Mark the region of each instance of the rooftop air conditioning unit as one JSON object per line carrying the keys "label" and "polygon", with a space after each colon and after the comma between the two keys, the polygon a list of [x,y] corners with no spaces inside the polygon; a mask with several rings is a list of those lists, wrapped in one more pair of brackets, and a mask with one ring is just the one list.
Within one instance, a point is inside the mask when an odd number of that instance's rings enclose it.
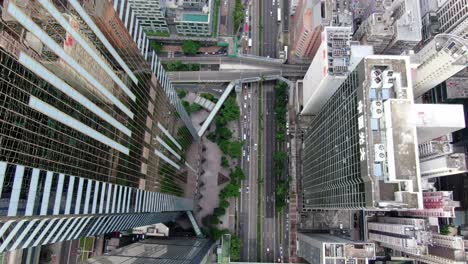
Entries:
{"label": "rooftop air conditioning unit", "polygon": [[380,70],[378,69],[371,71],[371,84],[370,88],[374,88],[374,89],[378,88],[382,88],[383,82],[382,78],[382,74]]}
{"label": "rooftop air conditioning unit", "polygon": [[381,162],[385,161],[386,157],[385,147],[384,144],[375,144],[374,147],[374,161],[377,162]]}
{"label": "rooftop air conditioning unit", "polygon": [[382,117],[383,115],[383,102],[380,100],[375,100],[371,102],[371,116],[372,118],[376,118],[378,119]]}
{"label": "rooftop air conditioning unit", "polygon": [[383,82],[383,88],[384,88],[388,89],[393,87],[394,80],[393,71],[389,70],[384,70],[382,74]]}

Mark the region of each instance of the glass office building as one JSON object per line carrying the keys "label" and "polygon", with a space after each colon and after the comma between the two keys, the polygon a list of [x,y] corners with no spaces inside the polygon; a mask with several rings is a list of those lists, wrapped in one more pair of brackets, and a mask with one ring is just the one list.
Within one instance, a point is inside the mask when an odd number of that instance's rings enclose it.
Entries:
{"label": "glass office building", "polygon": [[[170,220],[183,211],[192,210],[194,197],[183,197],[187,177],[196,173],[197,163],[185,161],[185,152],[198,144],[198,137],[166,74],[137,21],[131,21],[128,14],[117,12],[109,1],[3,1],[0,27],[0,198],[1,202],[0,239],[0,252],[51,243]],[[98,15],[104,11],[106,16]]]}
{"label": "glass office building", "polygon": [[413,101],[412,89],[407,57],[376,55],[365,57],[325,104],[311,122],[304,138],[303,163],[303,210],[324,209],[400,208],[404,209],[422,208],[422,200],[420,184],[421,179],[418,164],[416,127],[408,122]]}

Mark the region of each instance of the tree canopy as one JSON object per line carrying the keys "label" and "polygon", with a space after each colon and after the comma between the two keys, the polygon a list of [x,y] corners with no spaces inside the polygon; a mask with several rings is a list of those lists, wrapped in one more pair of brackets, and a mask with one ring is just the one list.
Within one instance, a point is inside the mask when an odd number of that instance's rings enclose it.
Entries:
{"label": "tree canopy", "polygon": [[182,50],[184,54],[186,54],[193,55],[197,53],[200,48],[200,43],[195,41],[189,40],[187,40],[183,42],[182,46]]}

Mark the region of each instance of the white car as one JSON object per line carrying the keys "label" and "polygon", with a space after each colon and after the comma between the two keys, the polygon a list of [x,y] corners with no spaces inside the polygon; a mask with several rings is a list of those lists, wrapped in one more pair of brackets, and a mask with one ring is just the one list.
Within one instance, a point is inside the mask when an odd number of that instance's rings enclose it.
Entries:
{"label": "white car", "polygon": [[248,195],[249,191],[249,186],[247,186],[246,188],[246,192]]}
{"label": "white car", "polygon": [[254,150],[257,150],[257,146],[258,146],[255,142],[254,146]]}
{"label": "white car", "polygon": [[247,108],[247,106],[245,102],[244,104],[244,108]]}
{"label": "white car", "polygon": [[267,252],[271,251],[269,250],[271,249],[267,248]]}
{"label": "white car", "polygon": [[246,153],[244,149],[243,151],[243,155],[245,158]]}

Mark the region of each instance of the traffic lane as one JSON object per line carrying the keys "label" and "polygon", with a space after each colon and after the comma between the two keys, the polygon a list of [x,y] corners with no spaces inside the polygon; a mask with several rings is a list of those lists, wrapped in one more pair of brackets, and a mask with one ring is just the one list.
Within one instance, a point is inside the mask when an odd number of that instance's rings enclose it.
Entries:
{"label": "traffic lane", "polygon": [[265,172],[269,172],[263,175],[264,183],[264,195],[263,199],[265,200],[264,205],[264,215],[263,220],[265,231],[262,230],[264,244],[264,248],[266,251],[263,261],[273,261],[276,255],[275,236],[276,232],[275,227],[275,212],[274,179],[273,162],[272,164],[273,153],[275,149],[271,140],[274,139],[274,131],[272,128],[272,121],[274,120],[273,109],[273,104],[274,100],[273,95],[273,86],[272,82],[264,82],[263,96],[264,100],[263,107],[264,124],[265,124],[263,143],[265,150],[263,157]]}
{"label": "traffic lane", "polygon": [[[243,156],[243,168],[246,173],[247,180],[242,191],[244,199],[244,203],[248,211],[247,215],[248,219],[247,228],[244,226],[247,230],[247,234],[244,245],[244,260],[251,261],[256,261],[256,222],[255,220],[257,215],[255,210],[256,204],[256,186],[253,184],[257,181],[251,177],[250,170],[252,166],[251,162],[253,157],[251,153],[252,149],[251,142],[251,129],[250,127],[252,118],[252,98],[251,89],[249,89],[250,84],[246,85],[242,85],[241,102],[242,115],[246,116],[246,121],[243,126],[243,131],[245,143],[245,156]],[[249,123],[249,127],[245,125]],[[250,187],[248,191],[246,187]]]}
{"label": "traffic lane", "polygon": [[[244,153],[246,147],[243,147],[243,154],[241,168],[246,176],[246,180],[242,181],[241,196],[242,204],[241,208],[242,212],[240,217],[243,224],[240,228],[242,236],[242,240],[248,242],[245,243],[240,256],[244,259],[249,259],[249,250],[250,244],[249,235],[250,222],[249,224],[250,205],[249,196],[246,191],[249,184],[247,181],[249,180],[249,170],[245,168],[249,167]],[[247,115],[247,109],[244,107],[242,107],[247,102],[245,101],[246,95],[244,87],[242,85],[241,99],[241,108],[240,106],[242,116]],[[246,121],[245,119],[241,121],[243,125],[242,124],[241,135],[246,134]]]}
{"label": "traffic lane", "polygon": [[263,1],[265,6],[263,9],[264,28],[263,41],[264,39],[263,47],[264,53],[263,51],[264,56],[269,56],[275,59],[276,55],[277,29],[277,6],[273,5],[273,1]]}
{"label": "traffic lane", "polygon": [[284,0],[282,1],[283,5],[282,8],[283,16],[283,20],[282,24],[283,28],[283,32],[288,32],[289,30],[289,11],[290,7],[289,4],[289,0]]}
{"label": "traffic lane", "polygon": [[[258,202],[258,180],[258,166],[257,151],[254,146],[252,153],[250,166],[251,174],[251,194],[250,198],[251,204],[250,209],[251,207],[250,221],[251,229],[250,227],[251,234],[249,238],[254,242],[250,242],[251,246],[249,250],[250,254],[249,262],[257,262],[257,244],[260,238],[257,237],[257,230]],[[250,94],[251,116],[251,135],[251,145],[255,146],[258,142],[258,126],[258,100],[257,95],[258,87],[258,83],[251,84],[249,94]]]}

